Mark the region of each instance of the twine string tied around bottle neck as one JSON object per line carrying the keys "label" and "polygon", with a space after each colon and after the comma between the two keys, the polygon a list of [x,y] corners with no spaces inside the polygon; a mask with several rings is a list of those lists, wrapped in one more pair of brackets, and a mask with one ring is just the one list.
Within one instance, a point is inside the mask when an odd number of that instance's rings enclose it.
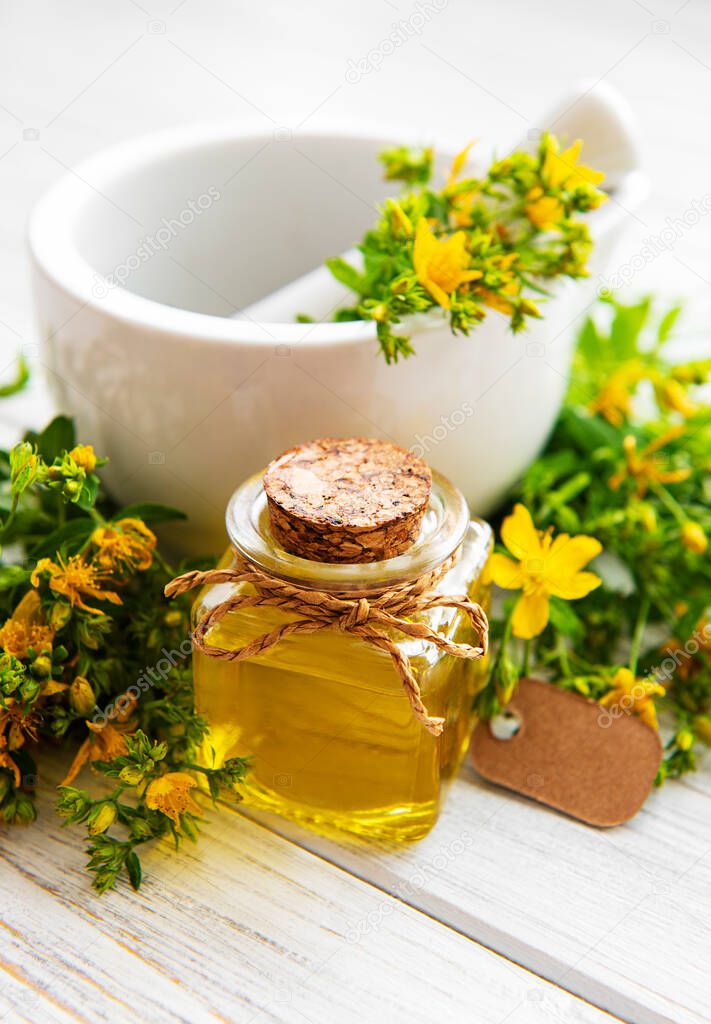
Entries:
{"label": "twine string tied around bottle neck", "polygon": [[[408,657],[392,634],[431,643],[446,654],[465,659],[476,659],[485,656],[488,646],[488,620],[482,608],[465,595],[449,595],[436,592],[436,587],[458,560],[455,553],[433,570],[419,577],[373,593],[368,599],[354,590],[331,593],[297,585],[270,574],[240,554],[236,554],[234,566],[204,571],[190,571],[172,580],[165,588],[166,597],[173,597],[203,585],[229,583],[237,590],[203,615],[192,633],[193,647],[210,657],[229,662],[238,662],[261,655],[290,636],[335,629],[354,636],[389,655],[407,696],[414,716],[435,737],[442,733],[445,719],[429,715],[422,698],[419,684]],[[230,612],[255,607],[276,608],[300,616],[294,621],[287,622],[236,649],[227,649],[208,643],[208,633]],[[451,608],[462,612],[468,619],[477,635],[478,645],[454,642],[423,621],[414,619],[419,614],[436,608]],[[249,584],[254,592],[243,592],[242,584]]]}

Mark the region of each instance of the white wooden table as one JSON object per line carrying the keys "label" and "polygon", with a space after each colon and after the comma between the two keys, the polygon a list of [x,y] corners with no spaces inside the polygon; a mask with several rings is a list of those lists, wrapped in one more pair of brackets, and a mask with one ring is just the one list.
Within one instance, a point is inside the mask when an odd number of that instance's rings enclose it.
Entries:
{"label": "white wooden table", "polygon": [[[200,844],[176,856],[165,846],[146,854],[144,887],[138,896],[126,887],[99,899],[88,886],[79,831],[58,828],[52,809],[58,764],[44,766],[39,822],[29,829],[0,830],[0,1021],[218,1022],[454,1021],[529,1024],[621,1019],[639,1024],[711,1022],[711,773],[708,769],[655,793],[632,824],[607,832],[592,830],[483,784],[467,767],[455,782],[441,822],[427,839],[395,853],[357,843],[333,844],[278,820],[211,811]],[[21,348],[35,360],[23,247],[24,222],[32,202],[51,181],[104,143],[187,120],[232,118],[294,129],[341,122],[387,125],[394,134],[455,142],[474,136],[507,139],[535,127],[536,113],[577,77],[610,82],[626,93],[638,117],[655,191],[646,207],[633,219],[620,267],[711,190],[707,103],[711,87],[711,9],[699,0],[604,0],[596,5],[518,0],[450,0],[418,7],[406,0],[359,0],[358,4],[231,3],[227,0],[35,0],[5,0],[0,7],[0,375]],[[711,215],[691,228],[681,226],[666,250],[634,273],[630,295],[653,289],[688,300],[687,337],[709,325]],[[0,441],[12,440],[22,425],[44,421],[51,412],[38,373],[28,394],[0,405]],[[395,21],[414,27],[416,11],[424,24],[355,85],[347,80],[348,61],[379,53]]]}

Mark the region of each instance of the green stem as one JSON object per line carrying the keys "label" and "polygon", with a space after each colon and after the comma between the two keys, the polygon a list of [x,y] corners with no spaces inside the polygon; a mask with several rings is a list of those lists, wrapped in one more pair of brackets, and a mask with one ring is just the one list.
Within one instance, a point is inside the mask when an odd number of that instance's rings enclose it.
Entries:
{"label": "green stem", "polygon": [[491,662],[488,677],[488,683],[491,683],[496,677],[498,666],[505,651],[511,636],[513,615],[516,607],[517,602],[514,603],[507,616],[504,624],[504,628],[495,658]]}
{"label": "green stem", "polygon": [[11,505],[7,518],[4,523],[0,524],[0,539],[8,532],[14,521],[19,500],[18,495],[14,494],[12,498]]}
{"label": "green stem", "polygon": [[636,674],[637,665],[644,631],[646,626],[650,608],[650,598],[645,594],[640,604],[631,644],[629,668],[632,673]]}
{"label": "green stem", "polygon": [[651,488],[660,500],[671,513],[682,527],[687,521],[688,517],[681,506],[666,488],[662,485],[655,481],[650,484]]}
{"label": "green stem", "polygon": [[572,675],[568,652],[563,635],[558,633],[556,643],[556,652],[563,676],[563,677],[568,678]]}
{"label": "green stem", "polygon": [[522,668],[522,676],[528,677],[530,672],[531,639],[527,639],[524,644],[524,652]]}

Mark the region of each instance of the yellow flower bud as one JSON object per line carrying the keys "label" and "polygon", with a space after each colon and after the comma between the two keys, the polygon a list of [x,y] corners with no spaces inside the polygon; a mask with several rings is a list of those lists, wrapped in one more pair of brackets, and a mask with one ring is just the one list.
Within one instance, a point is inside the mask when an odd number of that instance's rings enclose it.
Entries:
{"label": "yellow flower bud", "polygon": [[708,546],[708,539],[702,527],[697,523],[688,520],[683,526],[681,532],[682,542],[687,549],[693,553],[700,554],[704,553]]}
{"label": "yellow flower bud", "polygon": [[694,718],[693,724],[699,738],[708,746],[711,746],[711,716],[707,715],[699,715]]}
{"label": "yellow flower bud", "polygon": [[177,628],[183,623],[183,615],[179,610],[172,609],[166,613],[163,620],[165,625],[170,628]]}
{"label": "yellow flower bud", "polygon": [[89,472],[95,469],[97,461],[92,445],[80,445],[75,447],[68,453],[70,458],[80,467]]}
{"label": "yellow flower bud", "polygon": [[639,506],[639,516],[640,522],[644,530],[649,533],[655,532],[657,528],[657,518],[655,510],[651,505],[645,503]]}
{"label": "yellow flower bud", "polygon": [[392,199],[388,201],[388,211],[390,215],[392,229],[395,234],[406,237],[410,237],[413,232],[413,227],[410,219],[397,201]]}
{"label": "yellow flower bud", "polygon": [[527,298],[523,298],[520,303],[520,311],[526,315],[538,318],[542,318],[542,313],[536,304]]}
{"label": "yellow flower bud", "polygon": [[675,736],[675,741],[678,748],[684,751],[690,750],[693,745],[694,739],[693,733],[688,729],[680,729]]}
{"label": "yellow flower bud", "polygon": [[93,712],[96,702],[94,691],[87,679],[81,676],[77,676],[72,683],[69,689],[69,703],[73,710],[78,714],[87,717]]}
{"label": "yellow flower bud", "polygon": [[72,499],[78,497],[82,488],[82,484],[77,480],[66,480],[64,487],[64,491],[65,497]]}
{"label": "yellow flower bud", "polygon": [[89,835],[98,835],[104,832],[113,824],[117,816],[116,806],[111,802],[107,801],[98,805],[92,809],[87,820]]}
{"label": "yellow flower bud", "polygon": [[507,706],[515,693],[519,680],[519,674],[514,664],[508,656],[504,654],[499,665],[495,687],[497,699],[503,707]]}
{"label": "yellow flower bud", "polygon": [[138,785],[143,781],[144,773],[137,765],[128,765],[122,769],[119,776],[121,780],[129,785]]}
{"label": "yellow flower bud", "polygon": [[71,606],[58,600],[52,607],[49,617],[49,626],[56,632],[60,630],[69,622],[72,613]]}
{"label": "yellow flower bud", "polygon": [[52,663],[50,658],[45,655],[42,655],[34,660],[32,664],[32,673],[36,678],[45,679],[51,675],[52,669]]}

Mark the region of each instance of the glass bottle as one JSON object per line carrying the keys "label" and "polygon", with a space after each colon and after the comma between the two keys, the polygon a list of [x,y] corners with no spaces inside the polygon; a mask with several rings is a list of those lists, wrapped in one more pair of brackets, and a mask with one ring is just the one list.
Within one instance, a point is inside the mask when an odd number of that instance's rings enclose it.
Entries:
{"label": "glass bottle", "polygon": [[[216,767],[232,756],[251,756],[252,768],[241,788],[245,803],[294,819],[320,831],[339,830],[396,841],[417,839],[429,831],[437,819],[447,781],[455,774],[467,749],[472,723],[472,699],[483,679],[484,659],[468,660],[447,654],[428,642],[392,634],[414,670],[428,713],[446,719],[441,736],[432,735],[414,716],[390,656],[349,633],[331,630],[289,636],[255,659],[233,662],[218,660],[196,650],[193,662],[197,709],[206,719],[210,728],[200,750],[200,762]],[[481,577],[493,542],[488,524],[470,517],[464,496],[439,474],[433,472],[431,493],[415,542],[402,554],[381,560],[355,564],[313,561],[286,551],[274,540],[262,473],[250,478],[233,494],[225,517],[232,546],[219,565],[232,566],[238,554],[283,580],[324,592],[356,592],[365,597],[430,572],[457,551],[457,561],[435,587],[439,594],[466,595],[486,608],[489,592]],[[299,616],[285,610],[258,606],[231,611],[209,631],[208,640],[211,645],[231,651]],[[476,645],[480,642],[462,611],[442,606],[420,613],[433,629],[455,642]],[[250,593],[250,584],[219,583],[205,586],[194,605],[194,623],[239,589]]]}

